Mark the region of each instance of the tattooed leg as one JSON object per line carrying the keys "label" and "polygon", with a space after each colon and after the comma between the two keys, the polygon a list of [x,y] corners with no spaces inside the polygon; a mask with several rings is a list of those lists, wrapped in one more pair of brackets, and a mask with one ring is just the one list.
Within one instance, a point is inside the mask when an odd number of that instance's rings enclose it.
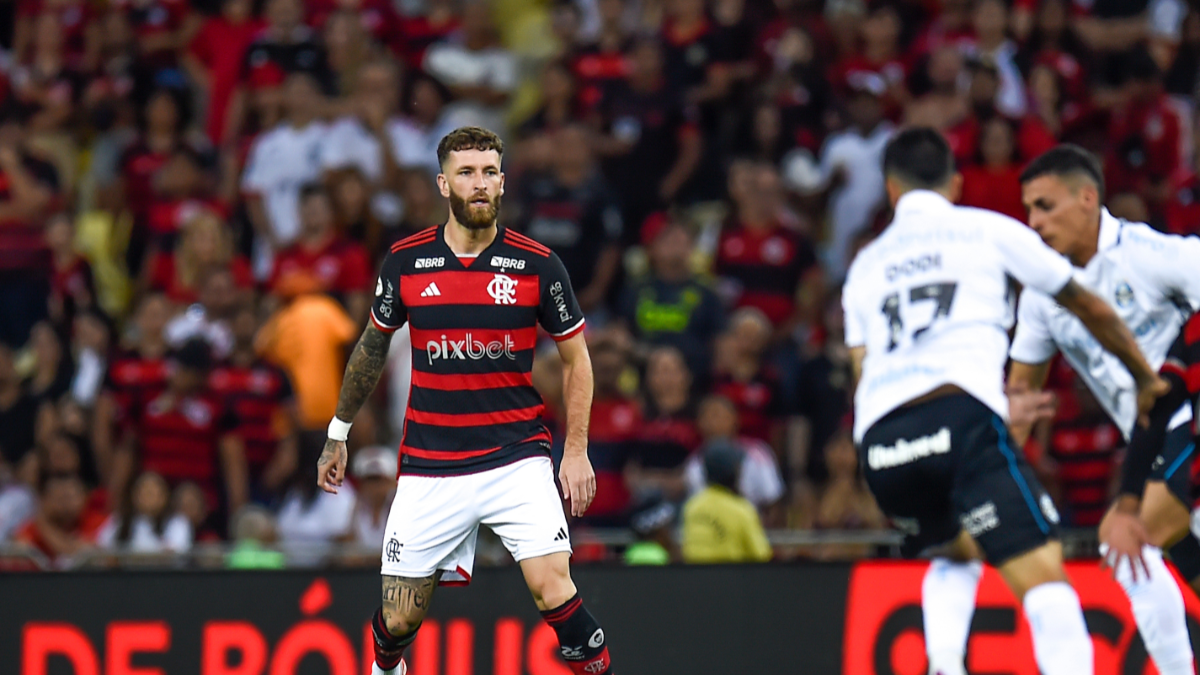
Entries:
{"label": "tattooed leg", "polygon": [[376,675],[401,675],[404,671],[401,661],[406,650],[415,640],[419,628],[426,613],[440,572],[431,577],[415,579],[383,575],[382,605],[371,621],[374,643],[375,667],[371,671]]}
{"label": "tattooed leg", "polygon": [[439,571],[433,576],[419,579],[390,576],[382,576],[382,618],[388,632],[394,635],[405,635],[418,626],[427,613],[432,595],[440,575]]}

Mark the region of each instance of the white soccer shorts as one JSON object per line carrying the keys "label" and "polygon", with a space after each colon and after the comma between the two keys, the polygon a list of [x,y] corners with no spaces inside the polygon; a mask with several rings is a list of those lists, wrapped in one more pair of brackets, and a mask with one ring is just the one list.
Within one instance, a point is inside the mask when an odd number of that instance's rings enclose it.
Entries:
{"label": "white soccer shorts", "polygon": [[381,571],[382,575],[424,579],[442,570],[441,585],[467,585],[470,581],[474,562],[478,529],[481,524],[492,529],[516,561],[572,550],[564,510],[553,476],[553,466],[549,457],[533,457],[475,474],[437,477],[400,475],[385,530]]}

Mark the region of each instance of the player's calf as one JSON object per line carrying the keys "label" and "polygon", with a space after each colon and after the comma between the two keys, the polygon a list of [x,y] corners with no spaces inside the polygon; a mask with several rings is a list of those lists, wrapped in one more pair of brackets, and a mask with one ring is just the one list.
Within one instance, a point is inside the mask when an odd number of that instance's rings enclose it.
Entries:
{"label": "player's calf", "polygon": [[437,582],[437,575],[427,578],[415,579],[390,576],[383,576],[383,601],[372,620],[375,667],[372,672],[376,675],[403,675],[402,657],[409,646],[415,641],[418,629],[428,610],[432,594]]}
{"label": "player's calf", "polygon": [[560,606],[540,612],[544,619],[555,631],[559,641],[561,654],[571,670],[578,675],[612,675],[611,662],[603,629],[583,604],[582,599],[576,594]]}
{"label": "player's calf", "polygon": [[1052,540],[1032,550],[1013,557],[999,566],[999,570],[1014,593],[1021,601],[1031,630],[1036,660],[1043,675],[1085,675],[1093,672],[1093,647],[1087,630],[1078,596],[1066,579],[1061,544]]}

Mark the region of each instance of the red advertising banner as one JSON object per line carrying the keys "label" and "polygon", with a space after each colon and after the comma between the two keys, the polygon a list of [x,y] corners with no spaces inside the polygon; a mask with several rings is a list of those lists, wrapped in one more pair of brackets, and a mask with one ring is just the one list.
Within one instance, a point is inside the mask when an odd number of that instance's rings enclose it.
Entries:
{"label": "red advertising banner", "polygon": [[[852,569],[847,599],[843,675],[924,675],[927,671],[921,616],[921,587],[927,564],[914,562],[880,562],[859,563]],[[1067,564],[1068,575],[1080,597],[1095,649],[1096,675],[1158,675],[1139,639],[1127,598],[1108,572],[1092,561]],[[979,588],[976,613],[968,645],[967,670],[975,675],[1037,675],[1029,629],[1011,592],[995,570],[987,567]],[[1193,637],[1200,618],[1200,602],[1177,576],[1175,581],[1182,585]]]}

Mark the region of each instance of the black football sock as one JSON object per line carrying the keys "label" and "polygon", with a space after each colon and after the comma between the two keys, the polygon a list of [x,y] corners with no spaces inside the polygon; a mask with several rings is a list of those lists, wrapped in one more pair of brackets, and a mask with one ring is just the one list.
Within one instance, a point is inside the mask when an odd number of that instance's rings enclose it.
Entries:
{"label": "black football sock", "polygon": [[415,640],[420,624],[414,627],[405,635],[395,636],[390,633],[384,622],[382,614],[382,607],[375,612],[372,621],[372,629],[374,637],[374,652],[376,664],[385,671],[395,668],[403,656],[405,651]]}
{"label": "black football sock", "polygon": [[578,594],[559,607],[541,612],[544,619],[556,632],[561,648],[561,654],[571,670],[578,675],[612,675],[611,664],[603,630],[595,619],[584,606]]}

